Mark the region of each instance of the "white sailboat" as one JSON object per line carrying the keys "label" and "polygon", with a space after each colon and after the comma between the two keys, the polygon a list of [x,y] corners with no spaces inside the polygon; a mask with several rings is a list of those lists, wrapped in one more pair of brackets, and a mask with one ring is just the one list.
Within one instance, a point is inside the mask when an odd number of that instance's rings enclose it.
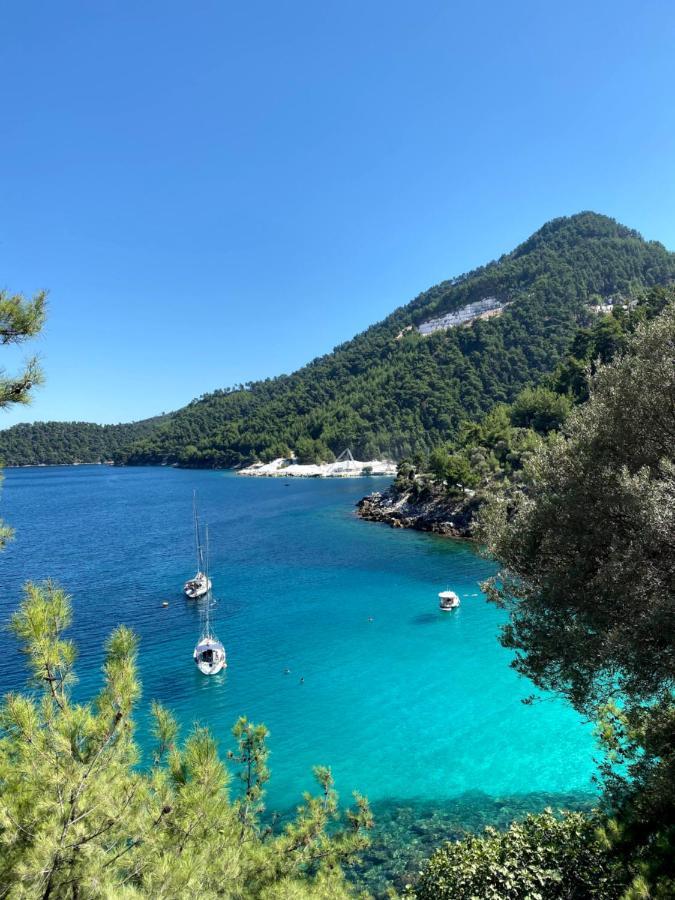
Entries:
{"label": "white sailboat", "polygon": [[217,638],[211,629],[210,612],[212,603],[211,582],[208,578],[209,544],[208,539],[208,525],[206,531],[206,559],[205,572],[207,576],[208,586],[206,596],[203,601],[201,636],[193,651],[193,657],[200,672],[205,675],[215,675],[227,666],[225,649],[223,645]]}
{"label": "white sailboat", "polygon": [[199,521],[196,502],[196,492],[193,492],[193,512],[195,539],[197,562],[197,571],[195,576],[187,581],[184,586],[184,593],[190,599],[198,599],[206,595],[211,587],[211,583],[205,571],[203,554],[201,543]]}

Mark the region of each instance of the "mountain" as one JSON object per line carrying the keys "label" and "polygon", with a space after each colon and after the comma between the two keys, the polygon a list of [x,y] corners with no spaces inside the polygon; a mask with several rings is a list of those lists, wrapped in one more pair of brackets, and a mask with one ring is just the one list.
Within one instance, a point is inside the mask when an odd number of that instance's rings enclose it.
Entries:
{"label": "mountain", "polygon": [[[462,420],[478,418],[497,402],[511,402],[521,390],[553,370],[568,348],[578,326],[590,323],[599,305],[628,302],[646,287],[675,281],[675,254],[609,218],[589,212],[550,221],[509,254],[474,271],[431,288],[377,324],[294,373],[205,395],[111,450],[117,462],[131,464],[173,463],[190,466],[233,466],[254,458],[269,459],[295,451],[303,462],[326,459],[348,447],[361,458],[384,456],[399,458],[430,449],[455,435]],[[17,426],[0,433],[0,457],[9,464],[41,459],[38,441],[41,426]],[[23,428],[20,448],[14,438],[17,428]],[[66,426],[77,436],[83,425]]]}

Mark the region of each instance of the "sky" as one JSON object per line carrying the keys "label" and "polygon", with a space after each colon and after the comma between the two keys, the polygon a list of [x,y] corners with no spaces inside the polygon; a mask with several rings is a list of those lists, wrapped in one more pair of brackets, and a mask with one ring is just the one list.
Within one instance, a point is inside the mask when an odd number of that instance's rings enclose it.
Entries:
{"label": "sky", "polygon": [[47,379],[31,405],[0,414],[0,427],[31,420],[131,421],[177,408],[209,390],[292,371],[371,325],[439,280],[456,276],[507,252],[551,218],[589,209],[615,217],[675,251],[675,5],[671,1],[449,2],[363,0],[211,2],[99,0],[95,3],[0,0],[0,287],[15,293],[49,289],[49,319],[42,335],[20,350],[2,348],[0,364],[12,372],[31,352],[41,356]]}

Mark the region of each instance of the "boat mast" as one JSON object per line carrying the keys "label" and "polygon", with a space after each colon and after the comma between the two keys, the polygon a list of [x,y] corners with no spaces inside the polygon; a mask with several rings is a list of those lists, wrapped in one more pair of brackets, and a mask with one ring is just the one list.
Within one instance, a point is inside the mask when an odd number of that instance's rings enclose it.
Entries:
{"label": "boat mast", "polygon": [[205,549],[205,558],[204,571],[207,581],[206,606],[205,623],[205,637],[211,637],[210,626],[210,608],[212,599],[211,592],[211,588],[209,578],[209,537],[208,524],[205,527],[205,540],[206,544]]}
{"label": "boat mast", "polygon": [[196,494],[196,489],[193,492],[193,512],[195,536],[195,540],[197,563],[197,573],[202,572],[203,564],[203,556],[200,539],[199,526],[199,522],[197,513]]}

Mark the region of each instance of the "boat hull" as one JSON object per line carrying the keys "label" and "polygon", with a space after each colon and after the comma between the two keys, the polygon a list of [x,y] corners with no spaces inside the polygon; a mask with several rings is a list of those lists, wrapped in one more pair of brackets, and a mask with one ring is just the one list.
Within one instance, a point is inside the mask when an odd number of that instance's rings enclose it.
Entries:
{"label": "boat hull", "polygon": [[203,674],[208,676],[217,674],[227,667],[226,655],[224,647],[219,641],[212,637],[205,637],[196,646],[193,653],[193,657],[199,671]]}
{"label": "boat hull", "polygon": [[209,664],[197,662],[197,667],[202,674],[209,676],[217,674],[227,667],[227,663],[223,660],[215,664]]}
{"label": "boat hull", "polygon": [[195,585],[191,582],[187,582],[184,587],[184,594],[189,599],[198,599],[206,595],[212,586],[211,580],[208,579]]}
{"label": "boat hull", "polygon": [[460,605],[460,600],[458,595],[453,591],[447,590],[439,593],[439,607],[441,611],[451,611],[458,608]]}

